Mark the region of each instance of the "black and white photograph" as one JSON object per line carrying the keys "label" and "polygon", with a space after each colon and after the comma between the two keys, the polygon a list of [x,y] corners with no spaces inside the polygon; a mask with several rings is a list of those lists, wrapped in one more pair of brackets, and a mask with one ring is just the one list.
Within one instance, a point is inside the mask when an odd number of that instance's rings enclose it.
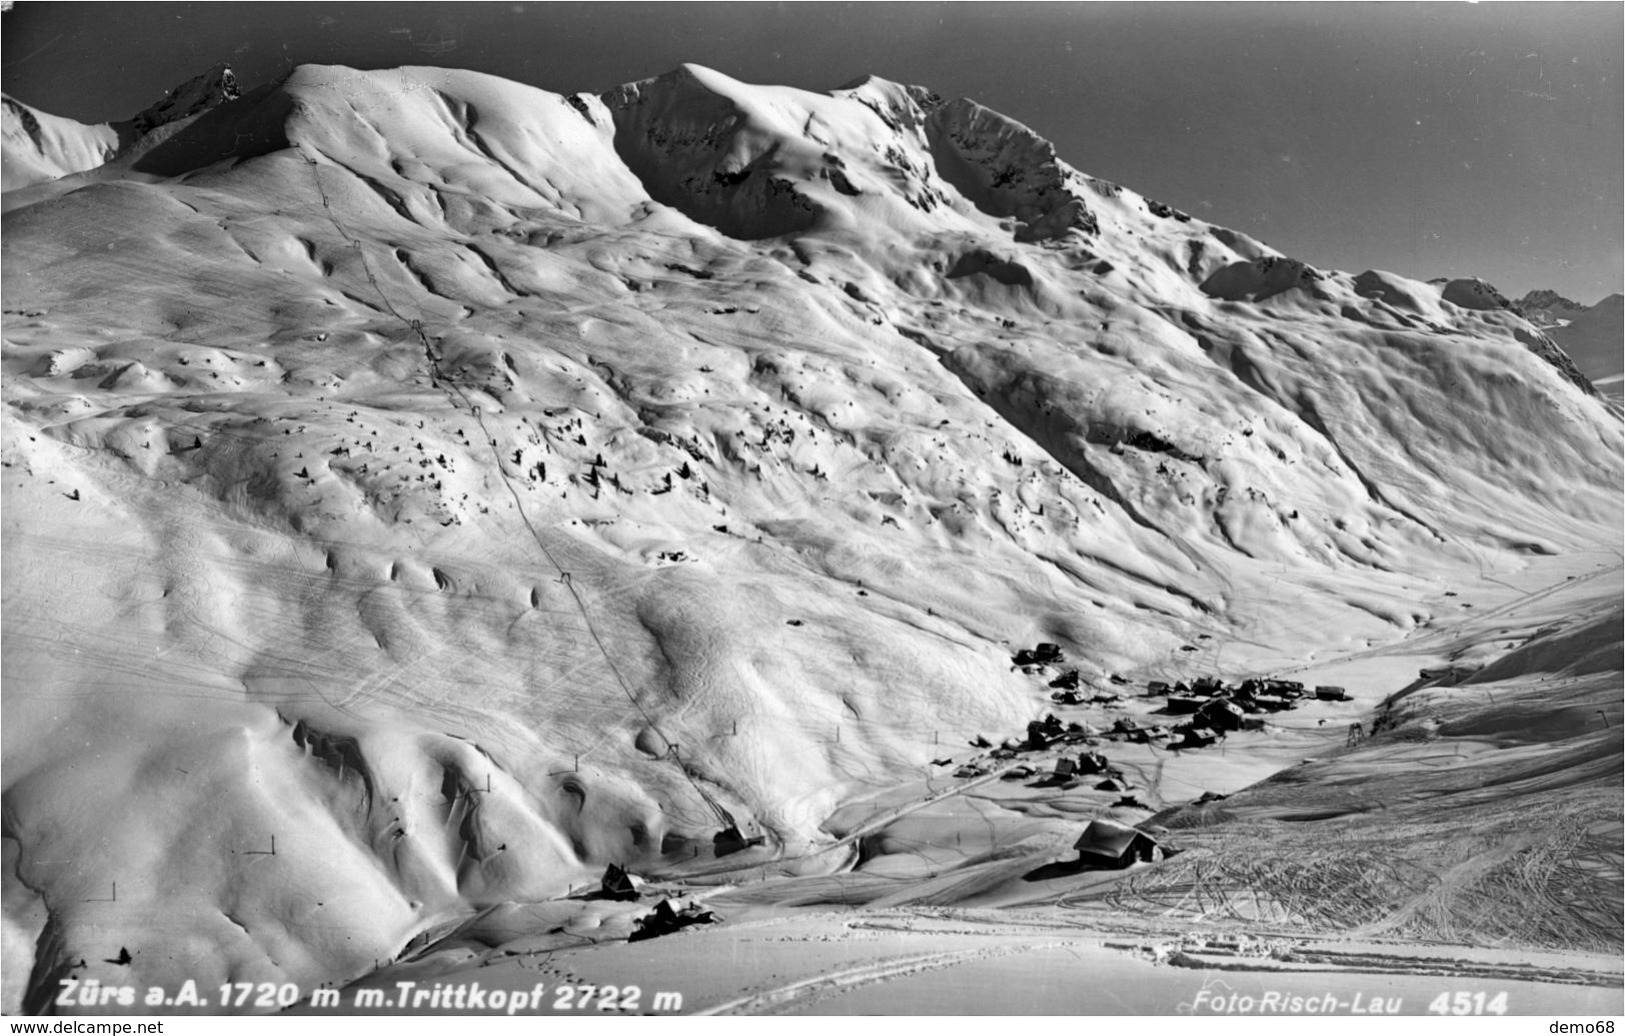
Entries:
{"label": "black and white photograph", "polygon": [[3,165],[0,238],[0,735],[3,739],[3,997],[11,1032],[205,1033],[261,1015],[326,1036],[375,1015],[428,1034],[463,1016],[509,1028],[613,1016],[817,1016],[1146,1018],[1244,1031],[1469,1016],[1510,1033],[1607,1034],[1625,1014],[1625,257],[1625,3],[15,2],[0,4]]}

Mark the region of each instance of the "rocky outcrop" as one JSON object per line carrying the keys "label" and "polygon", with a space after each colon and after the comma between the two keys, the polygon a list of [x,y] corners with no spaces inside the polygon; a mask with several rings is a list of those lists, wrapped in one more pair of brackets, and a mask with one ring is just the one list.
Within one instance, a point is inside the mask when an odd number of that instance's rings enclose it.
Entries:
{"label": "rocky outcrop", "polygon": [[937,172],[978,208],[992,216],[1019,220],[1014,230],[1017,241],[1038,241],[1058,238],[1074,230],[1093,236],[1100,226],[1083,197],[1084,179],[1058,158],[1052,143],[1018,122],[965,98],[947,102],[919,88],[912,88],[911,95],[928,117],[925,124]]}
{"label": "rocky outcrop", "polygon": [[239,98],[241,94],[233,69],[221,63],[173,88],[163,98],[129,119],[112,124],[119,132],[122,144],[138,139],[156,129],[192,117]]}

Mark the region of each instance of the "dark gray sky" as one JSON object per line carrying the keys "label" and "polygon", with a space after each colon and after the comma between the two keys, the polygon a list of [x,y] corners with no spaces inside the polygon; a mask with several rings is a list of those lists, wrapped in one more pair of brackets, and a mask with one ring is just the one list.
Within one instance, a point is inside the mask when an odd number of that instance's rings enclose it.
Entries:
{"label": "dark gray sky", "polygon": [[1415,277],[1480,275],[1512,295],[1547,286],[1588,304],[1622,288],[1622,87],[1625,3],[1454,4],[914,3],[71,3],[22,1],[5,13],[0,31],[0,78],[7,93],[46,111],[91,122],[127,117],[217,60],[229,62],[249,88],[304,62],[342,63],[363,69],[429,63],[484,71],[559,92],[597,91],[694,61],[745,80],[827,90],[867,72],[974,98],[1039,130],[1072,165],[1255,236],[1314,265],[1356,271],[1376,267]]}

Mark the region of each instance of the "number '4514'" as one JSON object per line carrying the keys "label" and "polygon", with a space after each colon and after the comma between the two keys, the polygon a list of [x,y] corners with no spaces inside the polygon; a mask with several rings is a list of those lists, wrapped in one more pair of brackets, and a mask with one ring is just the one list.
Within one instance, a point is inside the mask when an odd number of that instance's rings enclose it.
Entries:
{"label": "number '4514'", "polygon": [[1503,991],[1488,999],[1484,992],[1471,993],[1462,991],[1440,993],[1430,1004],[1427,1009],[1428,1013],[1443,1015],[1482,1015],[1486,1014],[1505,1015],[1507,1008],[1507,994]]}

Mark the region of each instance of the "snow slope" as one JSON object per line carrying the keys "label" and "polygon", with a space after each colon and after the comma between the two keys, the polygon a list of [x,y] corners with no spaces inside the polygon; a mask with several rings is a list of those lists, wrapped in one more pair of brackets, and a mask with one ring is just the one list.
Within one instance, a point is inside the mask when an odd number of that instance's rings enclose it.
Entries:
{"label": "snow slope", "polygon": [[[821,826],[846,801],[929,773],[930,760],[975,734],[1017,730],[1049,705],[1044,686],[1009,665],[1013,648],[1057,641],[1088,680],[1273,669],[1396,644],[1459,612],[1446,587],[1487,584],[1554,556],[1618,546],[1621,521],[1621,424],[1560,349],[1480,284],[1322,271],[1066,165],[1037,133],[982,106],[871,78],[828,94],[744,84],[694,65],[599,96],[561,96],[473,72],[304,66],[278,82],[170,123],[110,164],[8,193],[4,207],[4,623],[7,1004],[33,1006],[60,974],[139,980],[348,982],[482,909],[545,900],[593,881],[609,861],[658,877],[801,856],[831,841]],[[724,811],[764,843],[718,860]],[[797,866],[842,867],[832,852]]]}

